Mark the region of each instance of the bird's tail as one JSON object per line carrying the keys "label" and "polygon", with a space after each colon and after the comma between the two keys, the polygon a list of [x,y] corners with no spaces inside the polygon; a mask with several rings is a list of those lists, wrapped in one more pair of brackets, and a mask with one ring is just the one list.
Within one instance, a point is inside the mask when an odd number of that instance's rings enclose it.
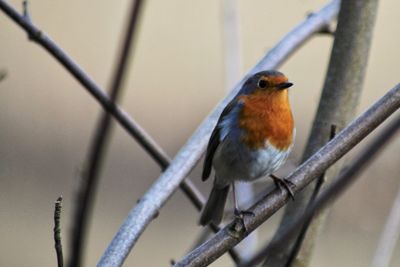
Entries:
{"label": "bird's tail", "polygon": [[214,185],[211,192],[206,204],[201,214],[200,220],[199,223],[204,226],[212,222],[218,225],[221,221],[223,216],[224,210],[225,205],[229,190],[229,185],[223,188],[218,188]]}

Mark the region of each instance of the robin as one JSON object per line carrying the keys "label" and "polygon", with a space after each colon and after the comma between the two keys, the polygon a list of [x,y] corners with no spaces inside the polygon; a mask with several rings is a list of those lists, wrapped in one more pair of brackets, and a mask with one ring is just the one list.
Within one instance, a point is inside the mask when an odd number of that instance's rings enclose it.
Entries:
{"label": "robin", "polygon": [[207,202],[202,212],[200,220],[200,225],[206,225],[211,222],[219,224],[222,219],[225,204],[231,183],[233,188],[233,196],[235,204],[235,215],[241,214],[236,202],[234,183],[238,181],[252,181],[264,177],[271,176],[277,186],[285,188],[293,198],[293,194],[287,180],[271,175],[284,163],[292,149],[295,133],[294,122],[288,98],[288,88],[293,85],[283,73],[271,70],[256,73],[247,80],[233,100],[225,107],[210,138],[203,167],[202,180],[205,181],[210,175],[213,166],[215,173],[214,184]]}

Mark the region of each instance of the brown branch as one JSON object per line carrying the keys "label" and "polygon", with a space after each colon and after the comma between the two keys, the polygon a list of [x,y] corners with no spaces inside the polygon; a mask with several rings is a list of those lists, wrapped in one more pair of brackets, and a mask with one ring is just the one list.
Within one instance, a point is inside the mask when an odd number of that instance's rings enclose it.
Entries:
{"label": "brown branch", "polygon": [[[328,168],[343,156],[371,132],[396,110],[400,107],[400,84],[398,84],[355,120],[344,129],[331,141],[319,150],[287,177],[295,186],[292,190],[297,193],[322,174]],[[243,220],[233,221],[220,231],[213,237],[187,255],[179,262],[174,266],[206,266],[214,261],[239,242],[264,222],[286,203],[289,199],[288,191],[276,189],[252,206],[249,210],[255,216],[245,216]]]}
{"label": "brown branch", "polygon": [[288,225],[285,230],[281,235],[262,248],[251,260],[240,266],[241,267],[253,267],[268,255],[275,253],[281,246],[286,244],[288,240],[298,232],[298,226],[303,224],[312,219],[313,215],[319,213],[332,202],[338,199],[340,195],[354,183],[359,174],[363,171],[379,152],[381,152],[384,148],[400,129],[400,116],[398,116],[391,124],[381,131],[380,135],[374,139],[372,143],[363,151],[353,163],[340,174],[338,178],[333,181],[330,186],[326,188],[316,200],[307,209],[302,215]]}
{"label": "brown branch", "polygon": [[56,200],[55,204],[54,215],[54,231],[53,229],[54,235],[55,247],[57,259],[57,265],[58,267],[62,267],[64,266],[63,259],[63,254],[61,238],[61,231],[60,222],[61,216],[62,202],[62,198],[61,196]]}
{"label": "brown branch", "polygon": [[[101,115],[96,126],[88,153],[84,171],[83,170],[81,184],[77,193],[75,216],[73,226],[71,248],[70,246],[71,253],[69,267],[77,267],[81,266],[87,237],[87,231],[89,222],[92,212],[94,200],[100,174],[102,164],[106,151],[112,128],[112,116],[105,110]],[[142,6],[142,0],[135,0],[131,5],[131,9],[129,15],[129,19],[124,37],[123,44],[112,80],[110,91],[110,100],[114,103],[118,103],[119,98],[129,59],[131,58],[131,51],[134,49],[132,43],[134,43],[137,27]]]}

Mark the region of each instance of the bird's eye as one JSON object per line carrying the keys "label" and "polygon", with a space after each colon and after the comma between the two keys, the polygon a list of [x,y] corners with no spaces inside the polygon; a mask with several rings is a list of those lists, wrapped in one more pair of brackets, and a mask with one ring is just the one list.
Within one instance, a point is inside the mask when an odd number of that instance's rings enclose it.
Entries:
{"label": "bird's eye", "polygon": [[260,79],[258,82],[258,87],[262,89],[263,89],[267,88],[268,84],[268,81],[264,80],[265,79]]}

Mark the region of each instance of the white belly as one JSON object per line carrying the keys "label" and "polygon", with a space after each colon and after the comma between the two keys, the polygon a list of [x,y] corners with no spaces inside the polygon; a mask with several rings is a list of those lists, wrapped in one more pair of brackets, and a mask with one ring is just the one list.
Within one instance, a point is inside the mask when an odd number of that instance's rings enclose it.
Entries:
{"label": "white belly", "polygon": [[251,150],[236,142],[231,142],[225,140],[218,147],[214,156],[213,164],[216,174],[217,184],[224,186],[236,180],[250,181],[268,176],[277,170],[286,160],[292,148],[292,146],[287,149],[288,150],[282,151],[277,149],[267,142],[264,148],[255,150]]}

